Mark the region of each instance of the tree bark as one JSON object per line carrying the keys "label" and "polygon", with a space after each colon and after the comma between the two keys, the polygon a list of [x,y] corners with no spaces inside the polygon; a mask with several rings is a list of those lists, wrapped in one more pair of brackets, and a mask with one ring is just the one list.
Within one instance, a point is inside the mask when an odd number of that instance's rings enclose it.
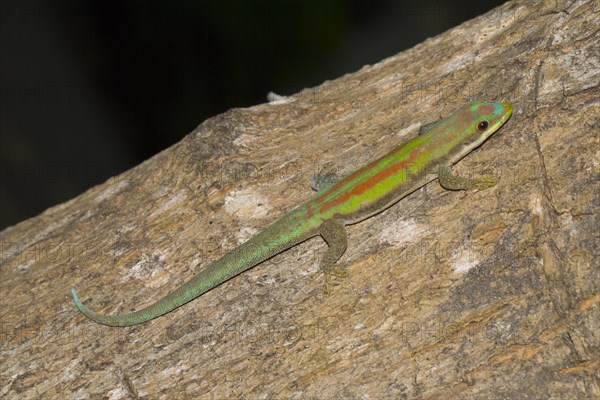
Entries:
{"label": "tree bark", "polygon": [[[379,63],[294,95],[292,101],[232,110],[204,122],[179,143],[129,171],[1,233],[1,351],[0,394],[5,398],[366,398],[482,399],[509,398],[600,398],[599,184],[600,78],[600,7],[597,1],[514,1]],[[318,262],[326,247],[320,238],[310,240],[242,274],[168,315],[132,328],[111,328],[93,323],[77,311],[68,292],[74,286],[86,304],[103,313],[123,313],[143,308],[183,283],[196,272],[313,195],[308,182],[326,160],[334,163],[342,176],[416,135],[417,127],[447,115],[472,100],[512,101],[514,116],[499,132],[454,168],[461,174],[498,176],[498,185],[485,191],[446,192],[435,181],[370,220],[349,227],[349,247],[341,261],[350,271],[350,278],[337,280],[331,297],[324,297]]]}

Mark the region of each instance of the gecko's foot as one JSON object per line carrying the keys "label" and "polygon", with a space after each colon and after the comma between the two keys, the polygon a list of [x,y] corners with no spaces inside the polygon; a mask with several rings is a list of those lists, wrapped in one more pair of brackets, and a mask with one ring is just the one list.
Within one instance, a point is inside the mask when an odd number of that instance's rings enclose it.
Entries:
{"label": "gecko's foot", "polygon": [[332,265],[322,266],[323,271],[324,273],[325,281],[323,289],[324,296],[328,296],[332,294],[330,282],[331,275],[337,278],[345,278],[349,276],[348,270],[343,268],[336,264]]}
{"label": "gecko's foot", "polygon": [[475,189],[483,190],[496,185],[497,184],[497,180],[493,177],[488,175],[484,176],[478,177],[477,178],[473,180],[472,188]]}
{"label": "gecko's foot", "polygon": [[344,278],[349,276],[349,273],[347,269],[343,268],[336,264],[329,267],[325,270],[325,273],[328,274],[335,276],[335,277]]}
{"label": "gecko's foot", "polygon": [[487,175],[473,178],[469,178],[455,175],[453,174],[449,165],[440,165],[438,171],[438,177],[441,186],[449,190],[469,190],[476,189],[483,190],[496,185],[497,182],[495,178]]}
{"label": "gecko's foot", "polygon": [[332,292],[331,288],[327,280],[326,280],[323,286],[323,295],[327,297],[331,296]]}
{"label": "gecko's foot", "polygon": [[311,177],[310,185],[313,190],[317,192],[325,188],[330,187],[339,181],[339,178],[336,172],[336,168],[334,164],[328,161],[319,172]]}

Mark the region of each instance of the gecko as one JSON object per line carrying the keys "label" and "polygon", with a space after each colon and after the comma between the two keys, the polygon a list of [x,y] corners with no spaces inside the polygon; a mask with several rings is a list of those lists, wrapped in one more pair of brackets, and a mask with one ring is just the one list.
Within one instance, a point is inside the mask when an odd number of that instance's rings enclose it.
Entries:
{"label": "gecko", "polygon": [[210,264],[181,286],[154,303],[140,310],[120,315],[108,315],[95,312],[80,301],[75,290],[71,288],[72,297],[78,309],[86,316],[98,323],[110,326],[128,326],[140,324],[170,312],[196,298],[235,276],[296,245],[316,236],[321,236],[328,246],[320,262],[320,267],[325,277],[324,292],[329,295],[329,277],[344,277],[349,273],[337,263],[347,248],[347,236],[346,225],[358,223],[383,211],[403,198],[437,178],[443,188],[450,190],[486,189],[496,184],[495,178],[488,176],[469,178],[454,175],[450,167],[478,147],[504,124],[512,114],[512,105],[507,102],[487,102],[477,101],[464,106],[446,118],[421,126],[416,137],[390,151],[380,158],[341,178],[328,167],[311,179],[311,187],[318,192],[310,199],[297,207],[236,248]]}

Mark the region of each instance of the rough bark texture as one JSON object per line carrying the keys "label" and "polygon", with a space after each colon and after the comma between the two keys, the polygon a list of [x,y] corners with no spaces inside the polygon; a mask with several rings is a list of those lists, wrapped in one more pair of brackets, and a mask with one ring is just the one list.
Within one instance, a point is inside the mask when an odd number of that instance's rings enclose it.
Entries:
{"label": "rough bark texture", "polygon": [[[596,1],[514,1],[377,64],[295,95],[293,102],[233,110],[204,122],[182,141],[135,168],[67,202],[1,233],[1,356],[0,395],[4,398],[341,398],[493,399],[498,398],[600,398],[599,185],[600,73],[600,4]],[[130,312],[152,302],[184,282],[197,271],[312,195],[307,182],[324,161],[334,161],[343,175],[415,135],[419,124],[430,122],[475,99],[512,101],[516,110],[510,122],[454,169],[464,174],[493,174],[501,179],[496,187],[480,192],[446,192],[434,182],[378,216],[349,228],[349,248],[342,260],[352,277],[337,282],[332,296],[324,299],[318,261],[326,246],[315,238],[241,275],[164,317],[132,328],[111,328],[95,324],[78,313],[68,293],[72,285],[89,306],[107,313]]]}

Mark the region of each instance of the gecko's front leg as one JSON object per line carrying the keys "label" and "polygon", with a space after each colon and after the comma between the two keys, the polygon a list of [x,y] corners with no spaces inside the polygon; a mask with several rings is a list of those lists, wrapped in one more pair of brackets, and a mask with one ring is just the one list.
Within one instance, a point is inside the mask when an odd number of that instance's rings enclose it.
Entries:
{"label": "gecko's front leg", "polygon": [[496,184],[496,180],[492,177],[488,176],[469,178],[461,177],[453,174],[450,166],[443,164],[438,167],[438,179],[442,187],[449,190],[461,190],[478,189],[482,190],[493,186]]}

